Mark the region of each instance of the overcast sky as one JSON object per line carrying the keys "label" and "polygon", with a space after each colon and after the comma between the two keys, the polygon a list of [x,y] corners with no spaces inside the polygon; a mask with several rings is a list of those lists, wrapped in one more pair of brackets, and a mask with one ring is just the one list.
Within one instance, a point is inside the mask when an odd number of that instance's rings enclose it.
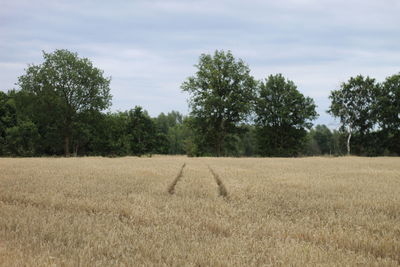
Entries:
{"label": "overcast sky", "polygon": [[48,1],[38,1],[0,0],[0,89],[4,91],[16,87],[17,77],[22,75],[28,63],[40,64],[42,60],[42,51],[51,52],[57,49],[67,49],[92,60],[95,66],[104,70],[105,74],[112,77],[111,90],[113,97],[112,110],[126,110],[140,104],[153,116],[173,110],[188,114],[187,94],[181,92],[180,85],[186,78],[194,73],[200,53],[213,53],[215,49],[231,50],[235,57],[243,59],[250,67],[255,79],[263,79],[272,74],[281,73],[295,83],[303,94],[315,99],[320,116],[316,123],[324,123],[333,128],[339,124],[325,112],[329,105],[328,95],[330,91],[339,87],[340,83],[357,74],[369,75],[381,82],[385,77],[400,72],[400,0],[338,0],[230,1],[226,0],[184,1],[155,0],[141,1]]}

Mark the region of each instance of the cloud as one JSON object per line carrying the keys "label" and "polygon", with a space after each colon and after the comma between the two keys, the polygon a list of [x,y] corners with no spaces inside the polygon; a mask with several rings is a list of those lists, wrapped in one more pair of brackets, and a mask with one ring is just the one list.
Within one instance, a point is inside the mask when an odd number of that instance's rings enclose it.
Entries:
{"label": "cloud", "polygon": [[333,119],[324,113],[329,105],[328,94],[351,76],[361,73],[382,80],[387,76],[399,72],[400,50],[400,20],[399,16],[400,2],[396,0],[295,0],[275,1],[255,0],[249,1],[229,0],[213,1],[209,0],[181,1],[160,0],[114,1],[45,1],[10,0],[2,2],[0,14],[0,85],[2,90],[12,88],[28,63],[39,64],[42,60],[42,50],[49,52],[61,48],[77,52],[81,56],[90,58],[96,66],[104,70],[105,74],[112,77],[113,111],[131,108],[135,105],[143,105],[152,116],[175,109],[187,114],[186,96],[179,88],[181,83],[195,72],[195,65],[201,53],[212,53],[216,49],[232,50],[233,54],[248,63],[255,77],[260,80],[270,74],[281,73],[296,83],[300,91],[316,100],[321,118],[316,122],[329,124],[334,123]]}

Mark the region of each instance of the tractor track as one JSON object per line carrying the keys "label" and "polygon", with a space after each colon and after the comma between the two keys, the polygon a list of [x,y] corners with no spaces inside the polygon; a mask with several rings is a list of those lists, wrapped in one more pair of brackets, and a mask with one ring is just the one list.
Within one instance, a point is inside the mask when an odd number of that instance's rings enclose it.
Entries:
{"label": "tractor track", "polygon": [[229,199],[228,191],[218,174],[209,166],[208,167],[209,171],[210,171],[214,178],[216,182],[218,187],[219,195],[220,196],[224,197],[225,199]]}
{"label": "tractor track", "polygon": [[183,176],[183,171],[186,165],[186,163],[184,163],[180,169],[179,173],[177,175],[173,181],[169,186],[168,189],[168,193],[172,195],[175,193],[175,188],[177,184],[181,179]]}
{"label": "tractor track", "polygon": [[[207,166],[213,177],[218,187],[218,195],[226,199],[230,199],[229,198],[228,190],[219,176],[211,167],[207,165]],[[168,187],[167,192],[172,195],[176,193],[175,192],[176,186],[183,176],[183,172],[186,165],[186,163],[184,163],[180,169],[177,175],[170,185]]]}

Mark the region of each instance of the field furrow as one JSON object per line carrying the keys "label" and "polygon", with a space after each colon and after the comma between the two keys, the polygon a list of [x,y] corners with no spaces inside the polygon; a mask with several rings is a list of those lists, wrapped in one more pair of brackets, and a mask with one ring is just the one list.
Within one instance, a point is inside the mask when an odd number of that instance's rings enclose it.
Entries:
{"label": "field furrow", "polygon": [[180,169],[179,173],[177,175],[168,188],[168,193],[173,194],[175,193],[175,189],[176,185],[182,177],[183,176],[183,172],[184,168],[186,165],[186,163],[184,163]]}

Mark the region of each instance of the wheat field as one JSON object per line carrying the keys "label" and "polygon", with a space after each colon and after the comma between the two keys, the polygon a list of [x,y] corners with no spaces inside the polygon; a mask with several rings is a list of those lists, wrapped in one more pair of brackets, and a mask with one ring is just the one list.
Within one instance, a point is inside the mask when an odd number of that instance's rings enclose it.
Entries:
{"label": "wheat field", "polygon": [[323,158],[264,159],[260,158],[211,158],[161,157],[147,158],[126,157],[122,158],[50,158],[0,159],[0,266],[303,266],[307,265],[342,266],[400,266],[400,158],[361,158],[357,157]]}

